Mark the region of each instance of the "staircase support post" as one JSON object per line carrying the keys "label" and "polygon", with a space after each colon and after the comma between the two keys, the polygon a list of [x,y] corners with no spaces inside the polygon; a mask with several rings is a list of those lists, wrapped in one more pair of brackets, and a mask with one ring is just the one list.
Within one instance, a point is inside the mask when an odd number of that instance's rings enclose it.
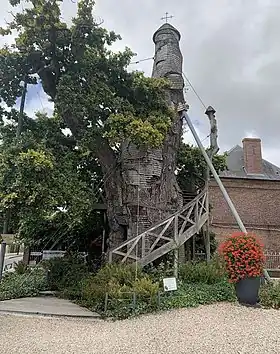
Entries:
{"label": "staircase support post", "polygon": [[[198,136],[189,116],[185,108],[185,107],[182,108],[178,110],[178,111],[182,113],[182,114],[181,118],[186,120],[187,123],[193,135],[195,140],[203,155],[209,168],[212,173],[214,178],[218,185],[231,211],[233,216],[235,219],[241,231],[247,234],[247,231],[238,213],[227,192],[222,182],[213,165],[200,140],[199,136]],[[271,281],[270,277],[267,271],[268,270],[264,270],[264,274],[265,278],[269,281]]]}
{"label": "staircase support post", "polygon": [[[204,235],[205,246],[206,252],[206,260],[208,264],[211,260],[211,246],[210,233],[210,229],[209,216],[206,223],[206,226],[204,231],[203,229]],[[206,204],[207,212],[208,216],[210,215],[209,210],[209,180],[206,181],[207,185],[207,189]]]}
{"label": "staircase support post", "polygon": [[176,248],[174,250],[174,278],[175,276],[177,280],[178,279],[178,275],[179,261],[179,251],[178,236],[179,232],[178,229],[178,215],[176,215],[174,219],[174,240],[176,244]]}

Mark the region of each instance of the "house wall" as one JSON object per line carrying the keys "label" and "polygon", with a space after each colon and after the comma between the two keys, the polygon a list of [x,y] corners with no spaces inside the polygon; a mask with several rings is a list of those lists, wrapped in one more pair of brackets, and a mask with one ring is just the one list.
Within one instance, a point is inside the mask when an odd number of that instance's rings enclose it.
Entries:
{"label": "house wall", "polygon": [[[264,243],[267,250],[280,252],[280,181],[271,181],[227,178],[223,178],[222,181],[238,212],[247,230],[253,232],[261,238]],[[238,231],[239,229],[218,186],[215,181],[210,181],[209,197],[211,208],[211,216],[210,220],[211,228],[217,235],[217,240],[221,241],[234,231]]]}

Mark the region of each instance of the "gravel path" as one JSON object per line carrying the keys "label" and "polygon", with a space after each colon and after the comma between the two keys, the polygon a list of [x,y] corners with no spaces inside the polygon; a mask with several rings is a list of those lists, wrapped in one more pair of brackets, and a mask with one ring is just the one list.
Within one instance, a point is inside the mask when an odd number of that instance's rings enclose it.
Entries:
{"label": "gravel path", "polygon": [[249,354],[280,353],[280,313],[275,310],[254,309],[242,307],[236,304],[217,304],[209,306],[205,306],[193,309],[183,309],[154,315],[144,316],[131,320],[112,322],[97,320],[86,320],[32,317],[5,315],[0,315],[0,353],[15,354],[21,353],[34,354],[46,353],[51,354],[110,354],[120,353],[125,354],[179,354],[183,353],[216,354],[222,353],[229,354]]}

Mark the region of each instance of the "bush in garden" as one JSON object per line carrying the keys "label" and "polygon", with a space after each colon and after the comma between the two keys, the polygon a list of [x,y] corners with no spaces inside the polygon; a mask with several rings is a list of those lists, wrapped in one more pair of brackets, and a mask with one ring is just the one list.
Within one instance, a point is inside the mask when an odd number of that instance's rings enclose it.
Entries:
{"label": "bush in garden", "polygon": [[9,273],[4,276],[0,284],[0,301],[5,300],[18,298],[25,297],[31,297],[36,296],[42,291],[47,290],[47,282],[46,273],[44,269],[38,268],[32,268],[27,272],[23,274]]}
{"label": "bush in garden", "polygon": [[48,271],[48,283],[50,290],[58,291],[62,291],[68,288],[72,288],[79,287],[81,280],[89,274],[88,268],[83,259],[78,255],[70,255],[62,258],[54,258],[42,262],[42,266]]}
{"label": "bush in garden", "polygon": [[26,273],[30,271],[30,267],[27,266],[29,265],[27,265],[22,261],[20,261],[14,265],[14,270],[16,274],[21,275]]}
{"label": "bush in garden", "polygon": [[163,278],[168,277],[172,277],[174,273],[174,263],[173,259],[171,260],[168,259],[164,262],[159,263],[157,266],[154,266],[150,264],[144,267],[143,270],[155,281],[162,281]]}
{"label": "bush in garden", "polygon": [[236,298],[233,286],[225,280],[218,283],[208,284],[203,283],[183,284],[179,285],[178,290],[169,296],[170,295],[163,295],[161,299],[161,304],[160,308],[165,310],[174,308],[195,307],[202,305],[210,304],[218,302],[227,301],[231,302],[236,300]]}
{"label": "bush in garden", "polygon": [[190,262],[182,265],[179,268],[179,276],[182,281],[186,283],[197,283],[212,284],[220,282],[226,277],[224,269],[219,259],[213,259],[210,263],[204,262],[200,262],[194,263]]}
{"label": "bush in garden", "polygon": [[151,279],[147,274],[143,273],[141,269],[137,269],[137,274],[136,271],[135,266],[118,264],[108,264],[101,269],[97,274],[89,277],[83,281],[82,292],[82,300],[85,305],[94,307],[96,306],[100,308],[104,307],[105,296],[107,292],[109,299],[124,300],[132,299],[134,293],[138,297],[146,297],[148,298],[153,296],[158,292],[159,284]]}
{"label": "bush in garden", "polygon": [[268,308],[280,309],[280,283],[278,282],[275,284],[267,284],[261,287],[260,294],[260,302],[263,307]]}

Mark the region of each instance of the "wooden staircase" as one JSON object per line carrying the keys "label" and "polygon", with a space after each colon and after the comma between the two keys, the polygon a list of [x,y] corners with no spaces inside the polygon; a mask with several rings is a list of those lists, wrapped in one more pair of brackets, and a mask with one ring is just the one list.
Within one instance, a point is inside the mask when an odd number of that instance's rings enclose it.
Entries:
{"label": "wooden staircase", "polygon": [[144,266],[152,262],[173,250],[178,248],[193,236],[199,232],[202,227],[206,222],[208,218],[207,193],[206,189],[204,189],[181,209],[164,220],[151,227],[144,232],[136,236],[129,239],[109,252],[109,263],[115,260],[123,262],[132,261]]}

